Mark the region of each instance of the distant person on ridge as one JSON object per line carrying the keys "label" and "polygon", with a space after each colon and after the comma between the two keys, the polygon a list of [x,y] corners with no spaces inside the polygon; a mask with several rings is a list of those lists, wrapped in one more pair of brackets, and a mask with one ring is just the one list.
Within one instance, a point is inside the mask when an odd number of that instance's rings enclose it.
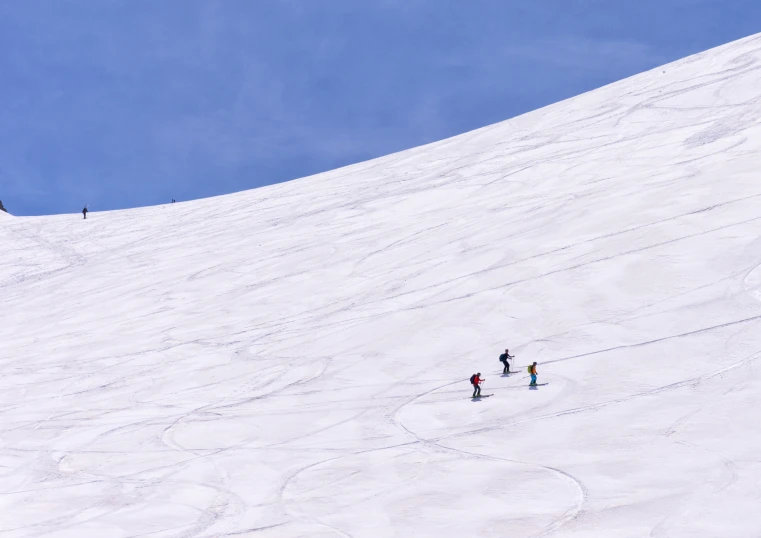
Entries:
{"label": "distant person on ridge", "polygon": [[537,382],[537,371],[536,367],[538,362],[534,362],[531,366],[528,366],[528,373],[529,373],[531,377],[531,381],[529,386],[536,386]]}
{"label": "distant person on ridge", "polygon": [[481,395],[481,389],[480,385],[484,379],[480,378],[481,374],[480,372],[473,375],[470,379],[471,383],[474,387],[473,398],[480,397]]}
{"label": "distant person on ridge", "polygon": [[84,219],[88,218],[86,216],[88,212],[88,210],[87,206],[85,206],[82,211],[82,212]]}
{"label": "distant person on ridge", "polygon": [[506,348],[504,353],[500,355],[499,360],[499,361],[503,363],[504,368],[503,369],[503,374],[509,374],[510,372],[510,365],[508,361],[508,360],[513,358],[513,356],[509,355],[509,350],[507,349]]}

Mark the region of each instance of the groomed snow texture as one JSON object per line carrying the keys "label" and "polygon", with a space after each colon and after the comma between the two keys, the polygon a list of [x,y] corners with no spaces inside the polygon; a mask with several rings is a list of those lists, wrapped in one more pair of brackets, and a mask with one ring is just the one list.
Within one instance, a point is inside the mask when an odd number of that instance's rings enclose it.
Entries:
{"label": "groomed snow texture", "polygon": [[[309,178],[223,197],[124,211],[30,218],[0,217],[0,538],[379,537],[759,538],[761,519],[761,37],[753,36],[514,119],[440,142]],[[488,398],[472,402],[468,377],[480,370]],[[507,346],[515,356],[515,374],[504,378],[498,356]],[[540,386],[529,390],[526,365],[537,360]]]}

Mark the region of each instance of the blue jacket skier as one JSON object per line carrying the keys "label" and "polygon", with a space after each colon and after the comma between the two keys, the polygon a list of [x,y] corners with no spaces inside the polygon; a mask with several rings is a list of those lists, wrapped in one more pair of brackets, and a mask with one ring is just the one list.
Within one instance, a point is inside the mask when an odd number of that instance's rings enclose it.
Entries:
{"label": "blue jacket skier", "polygon": [[536,367],[538,362],[534,362],[531,366],[528,367],[528,372],[530,373],[531,379],[530,386],[536,386],[537,382],[537,371]]}

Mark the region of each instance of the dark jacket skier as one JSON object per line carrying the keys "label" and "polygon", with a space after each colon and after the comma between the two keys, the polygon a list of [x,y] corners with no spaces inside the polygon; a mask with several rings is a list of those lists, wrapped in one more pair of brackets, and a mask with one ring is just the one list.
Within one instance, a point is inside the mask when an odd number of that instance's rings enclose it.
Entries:
{"label": "dark jacket skier", "polygon": [[82,213],[85,220],[86,218],[86,214],[87,216],[88,210],[86,206],[85,206],[82,211]]}
{"label": "dark jacket skier", "polygon": [[510,372],[510,365],[508,361],[508,360],[513,358],[513,356],[509,355],[509,350],[505,348],[505,353],[501,354],[499,358],[499,361],[503,363],[504,368],[503,369],[503,374],[509,374]]}

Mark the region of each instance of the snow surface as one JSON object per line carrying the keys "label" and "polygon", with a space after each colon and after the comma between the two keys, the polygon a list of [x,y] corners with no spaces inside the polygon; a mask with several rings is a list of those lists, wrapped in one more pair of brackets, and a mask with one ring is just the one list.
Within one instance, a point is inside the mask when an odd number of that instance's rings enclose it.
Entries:
{"label": "snow surface", "polygon": [[[3,219],[0,229],[0,365],[0,537],[458,537],[759,537],[761,532],[761,126],[761,37],[753,36],[503,123],[441,142],[302,180],[218,198],[118,212]],[[477,370],[484,374],[486,399],[471,401],[468,377]],[[503,378],[497,356],[509,345],[518,373]],[[542,386],[529,390],[525,366],[536,359]]]}

